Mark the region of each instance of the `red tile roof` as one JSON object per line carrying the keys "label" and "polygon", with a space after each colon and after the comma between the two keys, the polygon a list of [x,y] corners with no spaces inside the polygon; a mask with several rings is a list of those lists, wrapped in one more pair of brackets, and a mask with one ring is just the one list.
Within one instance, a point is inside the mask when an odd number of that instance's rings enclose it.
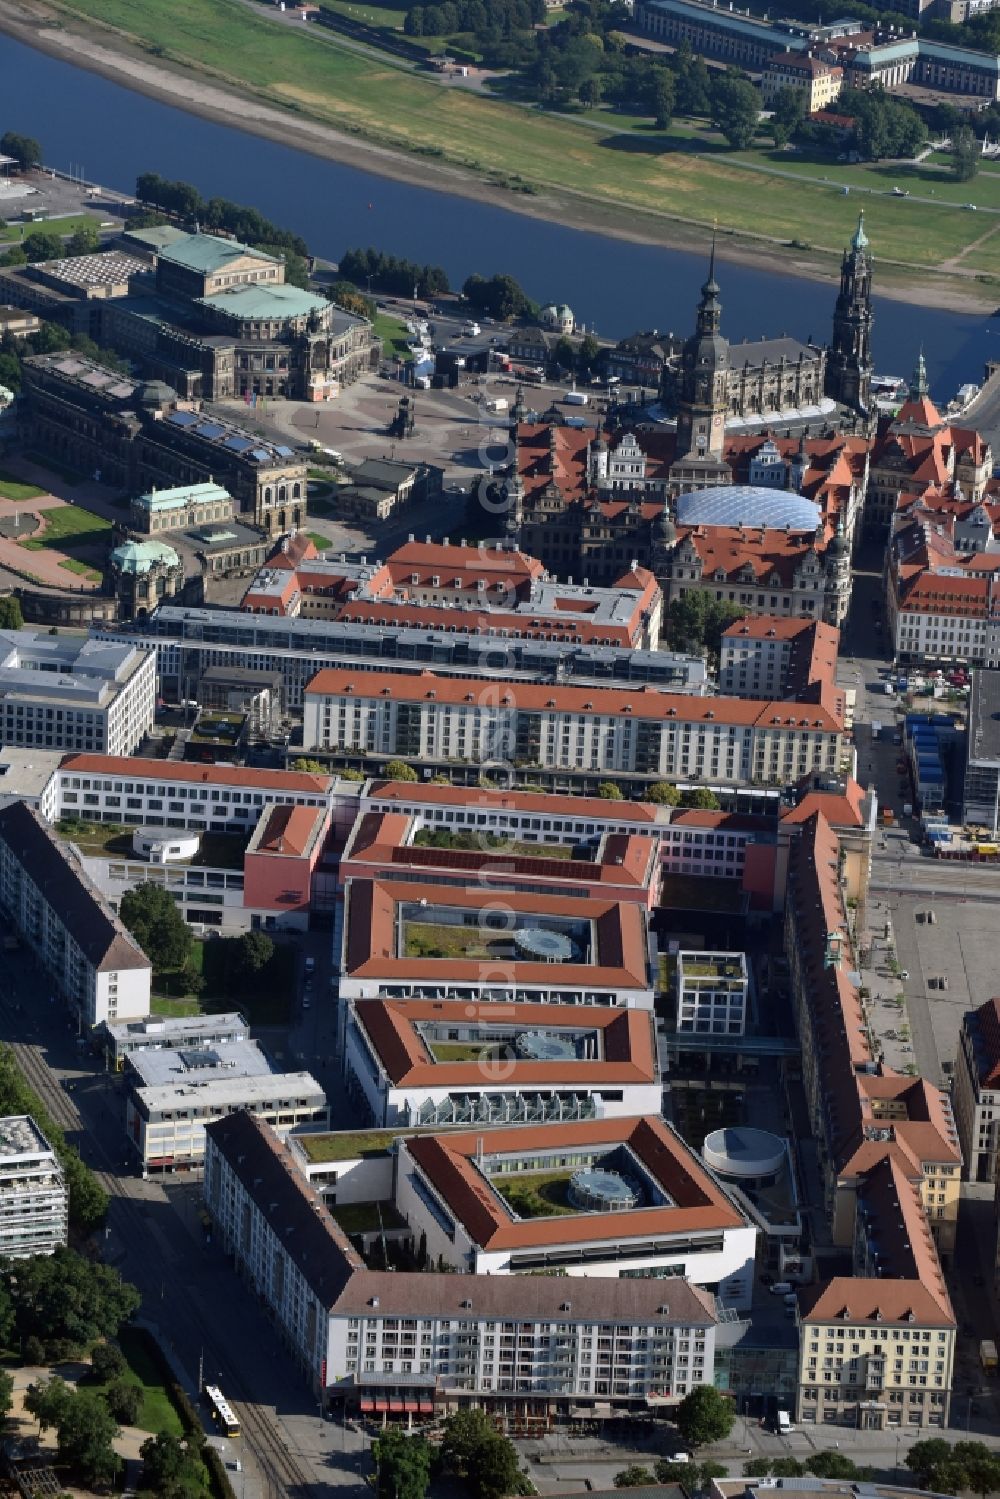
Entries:
{"label": "red tile roof", "polygon": [[205,785],[235,785],[264,792],[294,792],[313,794],[330,792],[334,779],[328,775],[305,772],[206,765],[133,757],[121,757],[82,753],[66,755],[60,763],[61,773],[84,774],[102,774],[165,782],[175,781]]}

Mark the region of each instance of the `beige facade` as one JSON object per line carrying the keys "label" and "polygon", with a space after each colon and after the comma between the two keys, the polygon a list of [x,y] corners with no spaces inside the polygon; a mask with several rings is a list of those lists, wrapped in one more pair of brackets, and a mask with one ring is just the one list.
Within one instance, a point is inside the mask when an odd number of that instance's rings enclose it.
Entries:
{"label": "beige facade", "polygon": [[765,108],[772,108],[781,92],[786,89],[802,94],[806,115],[828,108],[838,98],[843,86],[843,71],[840,67],[807,54],[784,53],[772,58],[761,80],[762,97]]}

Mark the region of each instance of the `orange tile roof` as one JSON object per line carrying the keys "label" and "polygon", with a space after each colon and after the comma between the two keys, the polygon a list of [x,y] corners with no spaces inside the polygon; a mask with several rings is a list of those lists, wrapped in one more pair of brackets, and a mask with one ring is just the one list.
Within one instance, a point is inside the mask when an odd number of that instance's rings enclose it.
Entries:
{"label": "orange tile roof", "polygon": [[[469,1132],[448,1131],[438,1135],[406,1137],[405,1149],[478,1246],[485,1250],[508,1250],[616,1237],[623,1243],[631,1238],[715,1231],[743,1226],[745,1221],[698,1159],[659,1118],[647,1116]],[[586,1213],[518,1220],[479,1169],[476,1157],[543,1150],[613,1148],[626,1144],[672,1201],[673,1206],[643,1207],[619,1214]],[[575,1282],[568,1281],[567,1296]]]}
{"label": "orange tile roof", "polygon": [[955,1326],[954,1312],[943,1308],[933,1293],[917,1280],[909,1278],[854,1278],[838,1277],[802,1294],[800,1301],[802,1323],[839,1323],[911,1322],[917,1325],[947,1329]]}
{"label": "orange tile roof", "polygon": [[236,785],[264,792],[329,793],[334,779],[329,775],[293,771],[216,766],[133,757],[121,757],[82,753],[66,755],[60,763],[61,773],[114,775],[137,779],[184,782],[205,785]]}
{"label": "orange tile roof", "polygon": [[662,692],[647,685],[615,688],[587,688],[518,683],[510,686],[488,678],[445,678],[428,671],[417,673],[386,673],[324,668],[305,686],[306,696],[348,696],[371,700],[382,698],[411,702],[434,700],[446,704],[474,703],[481,707],[511,708],[518,711],[584,713],[618,717],[627,714],[637,718],[695,723],[715,722],[722,724],[840,732],[844,724],[828,706],[724,697],[703,698]]}
{"label": "orange tile roof", "polygon": [[[642,635],[641,610],[637,609],[637,617],[629,624],[608,622],[597,624],[575,615],[533,614],[526,608],[520,612],[497,610],[456,609],[446,604],[408,603],[402,601],[361,599],[348,602],[338,615],[340,621],[374,624],[405,625],[471,635],[502,631],[516,638],[579,643],[610,642],[624,646],[636,646]],[[449,586],[451,580],[442,577],[442,586]]]}
{"label": "orange tile roof", "polygon": [[414,541],[401,545],[386,561],[385,565],[395,587],[402,590],[412,585],[412,575],[417,575],[420,586],[433,586],[433,578],[438,575],[441,587],[474,590],[480,578],[494,591],[499,585],[519,595],[529,591],[532,581],[545,577],[544,565],[536,559],[514,549]]}
{"label": "orange tile roof", "polygon": [[254,853],[302,858],[309,850],[314,840],[318,823],[326,816],[325,808],[283,805],[272,808]]}
{"label": "orange tile roof", "polygon": [[415,980],[544,985],[649,989],[651,984],[645,916],[639,903],[556,894],[540,895],[505,889],[503,899],[505,909],[516,915],[553,915],[592,923],[592,961],[554,964],[504,959],[502,978],[496,965],[479,959],[408,957],[398,955],[396,919],[400,905],[440,907],[461,911],[495,911],[497,895],[487,889],[463,889],[414,881],[392,881],[391,876],[379,879],[350,879],[345,895],[345,924],[347,932],[346,971],[354,978],[396,979],[407,975]]}
{"label": "orange tile roof", "polygon": [[[467,1002],[408,999],[360,999],[353,1001],[355,1013],[393,1087],[484,1087],[501,1082],[522,1087],[585,1084],[621,1085],[655,1082],[657,1074],[651,1012],[634,1008],[523,1003],[471,1005]],[[537,1061],[505,1056],[495,1076],[481,1060],[436,1060],[416,1027],[422,1022],[469,1029],[513,1026],[520,1030],[598,1031],[604,1055],[598,1058],[561,1058]]]}

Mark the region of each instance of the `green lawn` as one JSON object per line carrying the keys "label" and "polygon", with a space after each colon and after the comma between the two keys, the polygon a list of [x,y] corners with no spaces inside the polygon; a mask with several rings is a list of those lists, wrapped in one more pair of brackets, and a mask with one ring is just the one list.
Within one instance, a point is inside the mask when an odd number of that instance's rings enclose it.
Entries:
{"label": "green lawn", "polygon": [[499,944],[509,945],[509,934],[492,934],[476,926],[465,927],[426,922],[407,921],[404,927],[403,956],[415,958],[466,958],[487,959],[497,955],[491,950]]}
{"label": "green lawn", "polygon": [[331,1214],[345,1232],[349,1234],[369,1232],[377,1232],[382,1228],[387,1230],[404,1226],[404,1222],[390,1201],[334,1205],[331,1209]]}
{"label": "green lawn", "polygon": [[324,0],[324,9],[343,16],[366,25],[402,32],[405,9],[366,4],[350,3],[350,0]]}
{"label": "green lawn", "polygon": [[[164,1387],[160,1373],[146,1351],[141,1338],[127,1324],[122,1327],[118,1342],[129,1366],[122,1377],[142,1389],[143,1398],[137,1424],[144,1431],[155,1433],[164,1430],[178,1437],[184,1436],[182,1423]],[[87,1388],[100,1391],[105,1386],[87,1383]]]}
{"label": "green lawn", "polygon": [[35,551],[47,549],[67,552],[74,548],[92,549],[110,541],[111,525],[109,521],[75,504],[71,504],[42,511],[44,529],[43,534],[20,540],[19,545],[28,550]]}
{"label": "green lawn", "polygon": [[32,484],[19,481],[5,471],[0,470],[0,498],[18,502],[26,501],[44,496],[46,491]]}
{"label": "green lawn", "polygon": [[426,1042],[427,1046],[436,1062],[443,1063],[485,1060],[494,1060],[501,1054],[500,1043],[492,1042],[487,1043],[481,1042],[464,1043],[446,1042]]}
{"label": "green lawn", "polygon": [[384,1155],[400,1131],[345,1131],[299,1136],[295,1137],[311,1162],[323,1162],[372,1157]]}
{"label": "green lawn", "polygon": [[395,354],[406,358],[409,352],[406,346],[406,340],[410,336],[407,332],[405,322],[395,316],[379,311],[375,317],[373,326],[375,333],[383,340],[383,352],[388,356]]}
{"label": "green lawn", "polygon": [[80,560],[72,558],[65,558],[58,565],[93,582],[99,582],[101,578],[101,573]]}
{"label": "green lawn", "polygon": [[[232,0],[176,0],[172,6],[136,6],[133,0],[57,0],[56,11],[109,23],[171,60],[189,63],[271,101],[383,145],[439,157],[496,180],[536,190],[552,185],[619,208],[644,211],[708,229],[717,217],[721,229],[756,233],[786,244],[807,239],[813,247],[839,255],[854,229],[859,203],[857,193],[845,197],[837,183],[807,182],[797,165],[786,192],[778,179],[761,175],[761,162],[739,163],[723,145],[712,145],[680,125],[665,133],[628,129],[610,115],[594,121],[559,118],[459,89],[446,89],[386,58],[383,64],[349,51],[318,28],[283,28]],[[945,192],[939,205],[888,198],[863,195],[869,234],[882,268],[892,261],[909,270],[936,267],[967,249],[989,226],[977,215],[954,212],[953,194]],[[1000,234],[962,263],[980,273],[1000,273]],[[822,169],[833,180],[837,164]],[[964,195],[974,198],[979,179]]]}
{"label": "green lawn", "polygon": [[4,222],[0,218],[0,242],[17,241],[34,232],[44,232],[67,236],[84,227],[97,227],[99,221],[94,215],[80,214],[40,221],[36,223],[14,224]]}
{"label": "green lawn", "polygon": [[532,1218],[565,1215],[578,1211],[568,1200],[568,1185],[573,1173],[565,1169],[550,1172],[508,1177],[504,1176],[491,1178],[491,1184],[521,1218]]}
{"label": "green lawn", "polygon": [[310,531],[306,534],[313,543],[317,550],[321,552],[329,548],[332,544],[331,539],[317,532]]}

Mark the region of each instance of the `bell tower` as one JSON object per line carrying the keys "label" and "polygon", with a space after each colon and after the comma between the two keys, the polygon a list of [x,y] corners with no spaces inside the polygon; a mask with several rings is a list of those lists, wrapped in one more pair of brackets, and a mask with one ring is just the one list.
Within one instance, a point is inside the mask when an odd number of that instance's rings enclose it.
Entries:
{"label": "bell tower", "polygon": [[854,236],[842,260],[840,289],[835,308],[833,323],[833,336],[826,367],[826,393],[829,398],[865,416],[870,411],[872,374],[871,335],[873,317],[871,299],[873,262],[861,212]]}
{"label": "bell tower", "polygon": [[710,459],[722,463],[725,434],[725,419],[728,407],[729,344],[721,333],[721,313],[720,288],[715,277],[715,243],[713,238],[708,277],[703,286],[697,312],[695,333],[686,342],[682,355],[680,399],[678,405],[676,458],[681,459]]}

